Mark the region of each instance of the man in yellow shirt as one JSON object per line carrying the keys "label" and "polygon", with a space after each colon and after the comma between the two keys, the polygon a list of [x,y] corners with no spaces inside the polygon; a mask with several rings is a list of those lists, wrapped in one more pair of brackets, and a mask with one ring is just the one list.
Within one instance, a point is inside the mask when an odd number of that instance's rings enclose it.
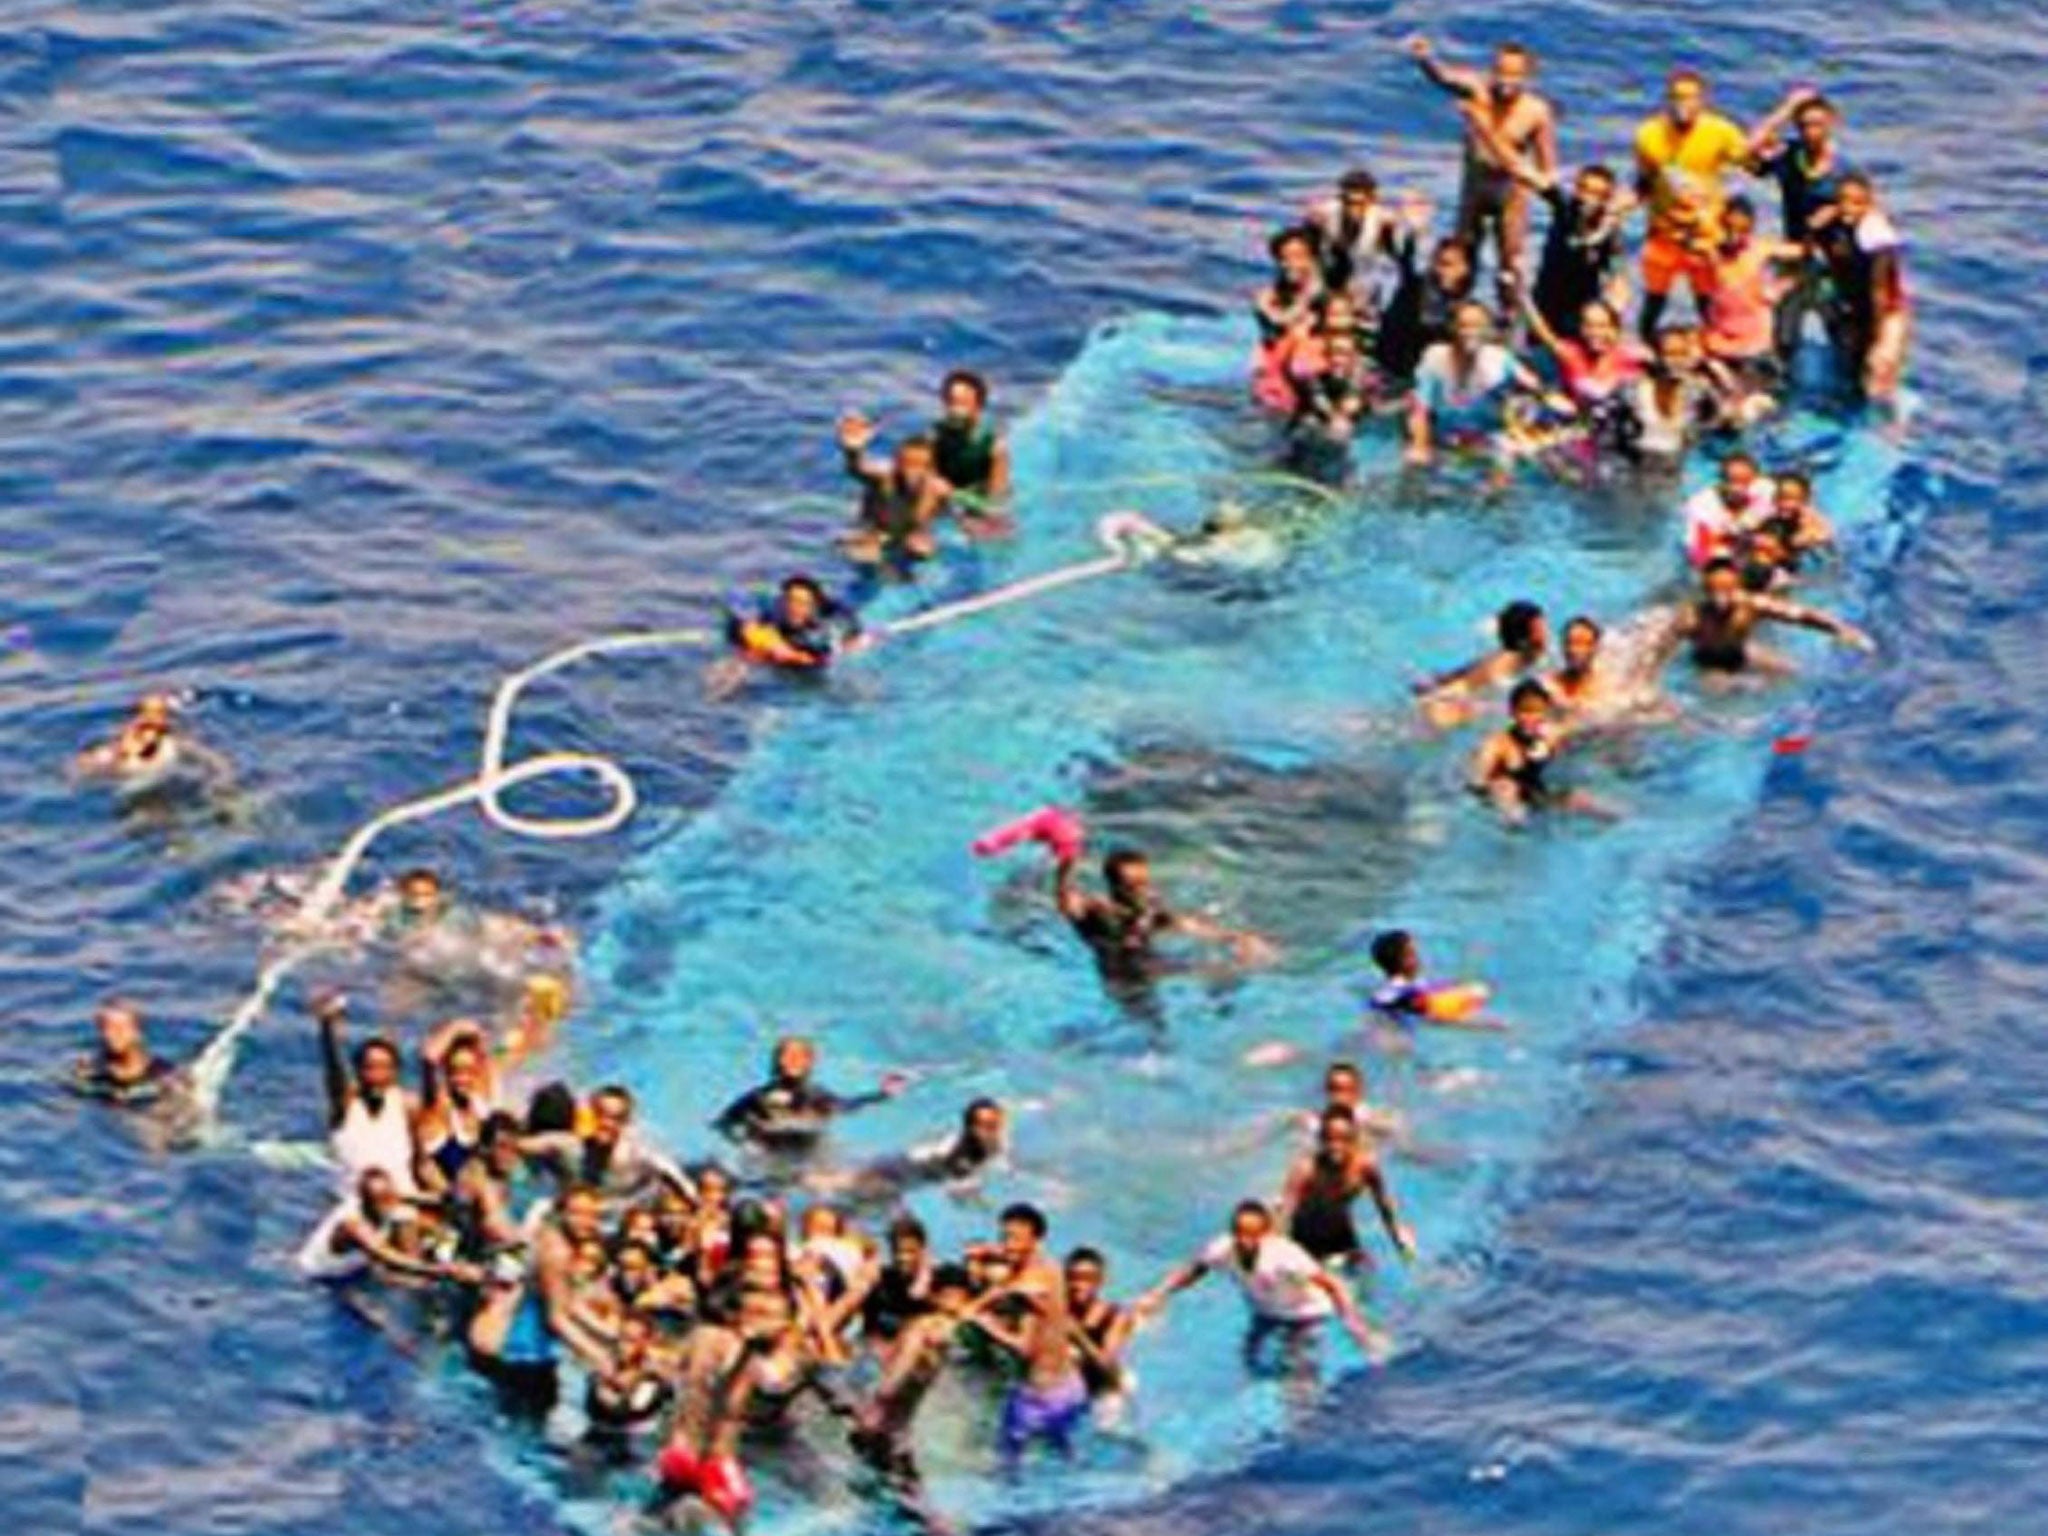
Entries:
{"label": "man in yellow shirt", "polygon": [[1748,135],[1728,118],[1707,109],[1707,86],[1699,72],[1680,68],[1668,78],[1665,109],[1642,124],[1636,136],[1637,192],[1650,210],[1650,226],[1641,257],[1644,297],[1640,321],[1643,338],[1652,345],[1670,294],[1681,276],[1688,282],[1697,305],[1702,305],[1712,288],[1712,257],[1725,190],[1722,179],[1727,170],[1744,166],[1750,159]]}

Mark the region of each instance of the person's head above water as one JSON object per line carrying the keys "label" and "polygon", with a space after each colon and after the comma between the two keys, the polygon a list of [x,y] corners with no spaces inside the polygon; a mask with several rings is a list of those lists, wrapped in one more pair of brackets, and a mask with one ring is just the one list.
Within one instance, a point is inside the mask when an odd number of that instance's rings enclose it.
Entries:
{"label": "person's head above water", "polygon": [[1681,67],[1671,71],[1667,78],[1665,98],[1665,110],[1671,122],[1680,129],[1687,129],[1696,122],[1706,107],[1708,97],[1707,82],[1698,70],[1688,67]]}
{"label": "person's head above water", "polygon": [[1851,172],[1843,177],[1839,185],[1838,202],[1841,223],[1844,227],[1853,229],[1874,207],[1876,194],[1873,182],[1868,176],[1860,172]]}
{"label": "person's head above water", "polygon": [[437,872],[425,866],[418,866],[406,871],[399,877],[397,889],[402,908],[409,916],[431,916],[440,909],[445,897],[444,887]]}
{"label": "person's head above water", "polygon": [[97,1010],[94,1019],[102,1060],[110,1061],[127,1060],[145,1050],[142,1014],[139,1009],[124,1000],[114,999],[106,1002]]}
{"label": "person's head above water", "polygon": [[1496,636],[1501,649],[1526,657],[1539,657],[1548,649],[1549,637],[1546,613],[1538,603],[1524,599],[1508,603],[1496,615]]}
{"label": "person's head above water", "polygon": [[1741,572],[1736,562],[1725,556],[1718,556],[1708,561],[1701,572],[1701,583],[1704,600],[1709,608],[1722,612],[1733,609],[1737,604],[1741,590]]}
{"label": "person's head above water", "polygon": [[966,369],[955,369],[947,374],[941,386],[941,399],[945,420],[956,426],[969,427],[979,422],[986,408],[989,397],[989,386],[982,374]]}
{"label": "person's head above water", "polygon": [[1737,246],[1745,242],[1754,234],[1757,218],[1755,203],[1746,196],[1738,194],[1727,199],[1722,208],[1722,226],[1725,244]]}
{"label": "person's head above water", "polygon": [[1621,332],[1621,320],[1613,306],[1603,300],[1593,300],[1581,309],[1581,337],[1586,346],[1595,353],[1604,353],[1619,343]]}
{"label": "person's head above water", "polygon": [[894,459],[894,471],[899,480],[907,487],[914,489],[922,487],[934,472],[934,445],[930,438],[920,434],[905,439],[898,445]]}
{"label": "person's head above water", "polygon": [[[1392,929],[1377,934],[1372,941],[1370,951],[1374,964],[1389,978],[1411,977],[1419,972],[1420,966],[1419,948],[1412,934],[1404,929]],[[1330,1069],[1334,1074],[1344,1063]]]}
{"label": "person's head above water", "polygon": [[1795,470],[1778,473],[1773,484],[1773,509],[1781,516],[1794,515],[1805,511],[1811,502],[1811,479],[1805,472]]}
{"label": "person's head above water", "polygon": [[364,1093],[380,1097],[398,1086],[402,1065],[399,1049],[392,1041],[381,1036],[362,1040],[355,1048],[353,1055],[354,1074],[358,1088]]}
{"label": "person's head above water", "polygon": [[631,1124],[634,1110],[634,1100],[629,1090],[622,1085],[610,1084],[599,1089],[590,1099],[592,1123],[589,1139],[599,1145],[617,1142]]}
{"label": "person's head above water", "polygon": [[1617,185],[1614,171],[1607,164],[1595,162],[1582,167],[1574,177],[1573,194],[1578,203],[1588,210],[1605,210],[1611,202]]}
{"label": "person's head above water", "polygon": [[1837,118],[1837,110],[1828,98],[1815,91],[1797,110],[1794,121],[1801,147],[1810,155],[1821,155],[1829,149]]}
{"label": "person's head above water", "polygon": [[1037,1207],[1028,1203],[1019,1202],[1004,1208],[999,1219],[1002,1249],[1006,1258],[1014,1265],[1021,1267],[1035,1257],[1049,1229],[1044,1215]]}
{"label": "person's head above water", "polygon": [[1234,1209],[1231,1224],[1232,1236],[1241,1261],[1248,1265],[1256,1256],[1257,1248],[1273,1230],[1273,1221],[1270,1211],[1264,1203],[1255,1199],[1245,1199]]}
{"label": "person's head above water", "polygon": [[1665,327],[1658,332],[1656,339],[1657,361],[1666,374],[1680,374],[1690,372],[1698,363],[1701,350],[1701,337],[1697,328],[1689,325],[1674,325]]}
{"label": "person's head above water", "polygon": [[1591,667],[1597,655],[1602,637],[1602,627],[1589,616],[1580,615],[1572,618],[1565,627],[1563,638],[1563,653],[1566,672],[1580,676]]}
{"label": "person's head above water", "polygon": [[363,1172],[357,1182],[355,1191],[357,1203],[362,1212],[375,1220],[379,1220],[394,1212],[399,1204],[398,1190],[392,1176],[385,1168],[371,1167]]}
{"label": "person's head above water", "polygon": [[796,574],[785,578],[778,590],[778,605],[782,620],[794,628],[803,628],[813,623],[826,612],[829,602],[822,584],[806,574]]}
{"label": "person's head above water", "polygon": [[1364,1103],[1365,1082],[1362,1070],[1354,1063],[1347,1061],[1337,1061],[1329,1065],[1323,1076],[1323,1089],[1326,1105],[1341,1106],[1355,1110]]}
{"label": "person's head above water", "polygon": [[1100,1251],[1092,1247],[1084,1246],[1073,1249],[1066,1257],[1064,1269],[1070,1306],[1077,1309],[1091,1306],[1101,1294],[1106,1278],[1106,1261]]}
{"label": "person's head above water", "polygon": [[1149,861],[1142,852],[1128,847],[1113,849],[1105,858],[1103,865],[1103,878],[1113,898],[1131,905],[1140,905],[1150,898],[1152,887]]}
{"label": "person's head above water", "polygon": [[1431,257],[1431,275],[1437,287],[1443,294],[1460,295],[1470,288],[1474,277],[1472,249],[1464,242],[1454,236],[1439,241],[1433,249]]}
{"label": "person's head above water", "polygon": [[1302,227],[1290,227],[1273,234],[1267,246],[1281,279],[1297,288],[1309,287],[1318,271],[1313,235]]}
{"label": "person's head above water", "polygon": [[808,1037],[790,1036],[777,1041],[771,1055],[771,1076],[780,1081],[798,1083],[807,1080],[815,1067],[816,1047]]}
{"label": "person's head above water", "polygon": [[1485,306],[1475,301],[1466,301],[1457,307],[1452,320],[1452,336],[1457,349],[1468,356],[1475,354],[1491,338],[1493,327],[1492,316]]}
{"label": "person's head above water", "polygon": [[1378,187],[1376,178],[1369,171],[1362,168],[1355,168],[1344,173],[1339,181],[1338,190],[1340,207],[1345,216],[1355,221],[1363,218],[1377,198]]}
{"label": "person's head above water", "polygon": [[991,1155],[1001,1150],[1006,1128],[1006,1114],[999,1102],[992,1098],[982,1097],[971,1101],[962,1112],[961,1134],[964,1141]]}
{"label": "person's head above water", "polygon": [[1356,1150],[1359,1142],[1359,1132],[1356,1117],[1350,1107],[1331,1105],[1325,1108],[1318,1117],[1317,1130],[1317,1151],[1324,1159],[1334,1161],[1346,1159]]}
{"label": "person's head above water", "polygon": [[1510,40],[1501,44],[1496,51],[1490,77],[1490,86],[1495,100],[1504,105],[1522,96],[1535,69],[1535,56],[1527,46]]}
{"label": "person's head above water", "polygon": [[1549,692],[1542,683],[1532,678],[1525,678],[1512,689],[1509,696],[1509,711],[1514,727],[1525,734],[1532,734],[1541,729],[1550,717],[1553,701]]}
{"label": "person's head above water", "polygon": [[1755,489],[1759,474],[1759,467],[1755,459],[1746,452],[1736,451],[1725,456],[1721,462],[1717,479],[1717,489],[1724,503],[1733,509],[1746,505]]}

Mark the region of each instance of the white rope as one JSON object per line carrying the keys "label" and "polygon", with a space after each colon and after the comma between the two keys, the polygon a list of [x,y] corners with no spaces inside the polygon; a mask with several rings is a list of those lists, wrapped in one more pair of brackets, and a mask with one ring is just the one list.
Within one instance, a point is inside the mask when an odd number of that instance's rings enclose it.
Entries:
{"label": "white rope", "polygon": [[[614,760],[592,753],[556,751],[506,764],[505,757],[512,721],[522,693],[539,680],[587,658],[710,644],[717,637],[704,629],[613,634],[586,640],[547,655],[499,682],[488,714],[477,773],[473,778],[387,809],[359,827],[327,865],[294,916],[292,925],[305,935],[261,967],[252,990],[192,1065],[193,1095],[208,1121],[216,1113],[241,1040],[264,1012],[281,982],[305,961],[338,945],[338,940],[319,936],[345,900],[349,882],[374,843],[387,831],[473,802],[497,829],[545,842],[605,836],[621,827],[638,807],[638,793],[630,776]],[[1110,554],[1051,571],[878,628],[880,638],[897,637],[933,628],[1130,568],[1168,536],[1136,512],[1105,515],[1097,524],[1097,535]],[[508,809],[502,801],[507,790],[557,775],[594,779],[608,797],[605,809],[583,816],[527,816]]]}

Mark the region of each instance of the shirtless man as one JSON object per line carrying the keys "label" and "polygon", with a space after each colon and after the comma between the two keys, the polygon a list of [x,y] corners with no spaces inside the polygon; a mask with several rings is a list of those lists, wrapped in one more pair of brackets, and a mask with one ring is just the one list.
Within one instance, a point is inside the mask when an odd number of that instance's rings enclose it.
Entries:
{"label": "shirtless man", "polygon": [[1535,674],[1547,656],[1550,636],[1545,610],[1533,601],[1519,599],[1502,607],[1494,619],[1498,650],[1468,664],[1419,684],[1415,690],[1425,722],[1439,731],[1467,723],[1476,716],[1478,701],[1515,681]]}
{"label": "shirtless man", "polygon": [[1542,680],[1567,728],[1574,731],[1616,720],[1639,706],[1649,707],[1602,658],[1601,647],[1605,632],[1596,620],[1581,614],[1569,620],[1563,633],[1562,664]]}
{"label": "shirtless man", "polygon": [[1404,1259],[1415,1258],[1414,1232],[1401,1221],[1378,1161],[1353,1114],[1345,1108],[1326,1108],[1319,1120],[1316,1147],[1289,1167],[1279,1205],[1279,1222],[1293,1241],[1324,1265],[1349,1269],[1368,1266],[1370,1261],[1352,1215],[1351,1207],[1361,1194],[1370,1196],[1389,1239]]}
{"label": "shirtless man", "polygon": [[732,1302],[714,1292],[706,1296],[698,1320],[684,1341],[678,1373],[677,1406],[665,1445],[656,1462],[657,1487],[649,1513],[666,1520],[686,1498],[702,1505],[732,1533],[741,1532],[754,1501],[754,1491],[737,1454],[760,1357],[739,1330]]}
{"label": "shirtless man", "polygon": [[1048,1225],[1042,1212],[1028,1204],[1014,1204],[1001,1213],[999,1246],[973,1245],[968,1253],[1001,1261],[1009,1277],[976,1299],[971,1312],[994,1340],[1014,1353],[1023,1363],[1024,1377],[1011,1387],[1003,1405],[998,1447],[1006,1465],[1013,1469],[1033,1441],[1042,1441],[1063,1458],[1071,1453],[1073,1434],[1088,1412],[1089,1396],[1075,1359],[1065,1279],[1060,1264],[1043,1249]]}
{"label": "shirtless man", "polygon": [[1472,107],[1484,119],[1485,134],[1468,127],[1456,233],[1476,254],[1489,227],[1495,237],[1502,308],[1512,313],[1521,278],[1521,264],[1528,226],[1528,203],[1522,185],[1510,171],[1515,159],[1524,159],[1537,174],[1550,179],[1557,175],[1555,115],[1550,104],[1527,86],[1535,64],[1533,52],[1521,43],[1504,43],[1497,49],[1490,73],[1446,64],[1437,59],[1427,38],[1415,37],[1407,47],[1427,79]]}
{"label": "shirtless man", "polygon": [[541,1225],[533,1241],[529,1284],[540,1306],[547,1332],[593,1371],[603,1372],[611,1360],[610,1340],[593,1325],[589,1314],[579,1303],[577,1280],[579,1254],[592,1243],[603,1243],[602,1201],[596,1189],[578,1184],[565,1193],[552,1217]]}
{"label": "shirtless man", "polygon": [[1711,559],[1702,572],[1700,596],[1675,608],[1658,638],[1654,653],[1660,667],[1681,649],[1688,651],[1695,666],[1703,672],[1729,677],[1745,673],[1780,677],[1792,670],[1789,663],[1753,642],[1753,633],[1761,623],[1781,623],[1816,630],[1857,651],[1873,653],[1876,644],[1862,630],[1835,615],[1774,596],[1744,591],[1739,567],[1730,558]]}
{"label": "shirtless man", "polygon": [[847,473],[864,487],[862,504],[855,529],[843,540],[843,550],[856,565],[871,569],[887,565],[906,567],[931,558],[937,549],[933,526],[947,508],[953,489],[936,470],[935,449],[931,438],[919,436],[902,441],[889,461],[869,457],[867,451],[874,438],[874,428],[864,417],[851,413],[840,422],[838,438]]}

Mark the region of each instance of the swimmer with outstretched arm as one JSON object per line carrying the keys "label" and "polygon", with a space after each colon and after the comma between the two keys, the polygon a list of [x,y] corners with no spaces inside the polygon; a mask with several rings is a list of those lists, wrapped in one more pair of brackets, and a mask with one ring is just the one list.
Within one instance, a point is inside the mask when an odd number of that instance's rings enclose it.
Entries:
{"label": "swimmer with outstretched arm", "polygon": [[1371,958],[1384,979],[1371,995],[1370,1006],[1374,1013],[1410,1032],[1421,1025],[1499,1033],[1506,1026],[1480,1015],[1492,996],[1489,988],[1481,982],[1452,982],[1426,978],[1420,947],[1413,934],[1404,929],[1392,929],[1375,934],[1370,947]]}
{"label": "swimmer with outstretched arm", "polygon": [[1295,1241],[1276,1232],[1271,1211],[1259,1200],[1245,1200],[1233,1212],[1230,1232],[1207,1245],[1198,1256],[1172,1271],[1136,1305],[1141,1317],[1158,1314],[1172,1297],[1220,1271],[1237,1282],[1251,1310],[1251,1325],[1244,1347],[1248,1359],[1253,1358],[1267,1339],[1277,1336],[1297,1351],[1334,1316],[1369,1357],[1379,1358],[1387,1342],[1363,1317],[1348,1287]]}
{"label": "swimmer with outstretched arm", "polygon": [[1545,609],[1529,599],[1518,599],[1503,606],[1494,618],[1498,648],[1478,659],[1415,685],[1415,691],[1425,722],[1438,730],[1469,723],[1477,713],[1477,697],[1535,674],[1546,659],[1551,639]]}
{"label": "swimmer with outstretched arm", "polygon": [[768,1080],[732,1101],[713,1122],[714,1129],[729,1140],[766,1152],[799,1158],[816,1150],[833,1118],[898,1097],[909,1081],[902,1073],[886,1073],[872,1092],[844,1096],[818,1085],[813,1078],[817,1054],[815,1044],[806,1037],[787,1037],[775,1043]]}
{"label": "swimmer with outstretched arm", "polygon": [[1254,932],[1229,928],[1204,917],[1173,911],[1158,895],[1145,854],[1126,848],[1113,850],[1102,863],[1105,894],[1098,896],[1082,890],[1078,877],[1079,850],[1064,850],[1055,863],[1053,890],[1057,909],[1094,953],[1103,970],[1116,973],[1148,969],[1154,960],[1153,944],[1160,936],[1173,935],[1230,948],[1239,965],[1259,965],[1273,958],[1272,943]]}
{"label": "swimmer with outstretched arm", "polygon": [[107,779],[129,786],[163,785],[180,776],[208,790],[226,790],[232,786],[233,768],[229,760],[181,727],[175,717],[176,701],[167,693],[143,696],[114,738],[83,750],[75,760],[75,769],[82,777]]}
{"label": "swimmer with outstretched arm", "polygon": [[1697,670],[1730,678],[1742,674],[1773,676],[1789,675],[1792,664],[1753,642],[1754,631],[1765,622],[1817,630],[1853,650],[1869,653],[1877,649],[1870,636],[1850,622],[1818,609],[1768,594],[1744,591],[1740,568],[1729,558],[1711,559],[1702,570],[1700,595],[1672,610],[1656,640],[1654,652],[1659,670],[1681,650],[1688,652]]}

